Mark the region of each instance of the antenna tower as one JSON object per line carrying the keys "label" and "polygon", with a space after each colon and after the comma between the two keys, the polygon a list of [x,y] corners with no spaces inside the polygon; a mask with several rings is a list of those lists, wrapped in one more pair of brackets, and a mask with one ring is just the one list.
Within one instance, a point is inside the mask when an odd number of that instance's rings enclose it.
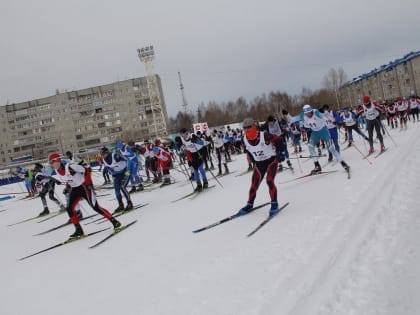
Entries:
{"label": "antenna tower", "polygon": [[187,111],[187,107],[188,105],[187,100],[185,94],[184,87],[183,85],[180,71],[178,71],[178,75],[179,79],[180,87],[182,98],[182,106],[185,114]]}

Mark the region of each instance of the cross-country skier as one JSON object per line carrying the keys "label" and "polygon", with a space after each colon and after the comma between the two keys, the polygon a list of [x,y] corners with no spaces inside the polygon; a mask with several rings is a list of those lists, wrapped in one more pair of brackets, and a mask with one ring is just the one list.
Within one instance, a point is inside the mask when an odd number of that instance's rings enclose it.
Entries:
{"label": "cross-country skier", "polygon": [[67,212],[71,221],[75,227],[75,232],[69,238],[78,238],[83,236],[84,234],[83,230],[79,222],[79,218],[76,213],[75,208],[81,199],[85,199],[92,208],[111,222],[115,228],[121,227],[121,223],[113,217],[109,211],[99,206],[93,187],[92,181],[89,175],[86,171],[85,167],[74,163],[67,163],[65,166],[61,161],[60,155],[57,153],[51,153],[48,158],[48,160],[51,166],[56,172],[61,182],[66,183],[71,187],[69,194],[69,200],[67,206]]}
{"label": "cross-country skier", "polygon": [[217,176],[221,176],[223,174],[222,170],[222,163],[225,169],[225,173],[224,174],[229,174],[229,170],[227,165],[225,153],[226,149],[225,150],[224,142],[223,138],[224,138],[223,132],[219,132],[215,129],[214,131],[213,129],[212,135],[214,146],[216,151],[216,155],[218,160],[218,172]]}
{"label": "cross-country skier", "polygon": [[380,150],[384,152],[385,148],[382,134],[381,133],[381,122],[380,118],[381,114],[381,109],[377,106],[372,103],[369,96],[363,96],[363,106],[358,112],[359,115],[364,113],[367,121],[367,128],[370,147],[369,154],[371,154],[374,152],[373,141],[373,130],[376,130],[377,137],[380,143]]}
{"label": "cross-country skier", "polygon": [[[180,133],[181,137],[180,138],[187,152],[191,157],[191,164],[193,168],[194,178],[197,184],[195,191],[199,192],[208,187],[208,182],[205,170],[203,164],[204,164],[203,159],[199,151],[204,145],[203,140],[199,139],[196,135],[189,132],[186,128],[181,128]],[[201,180],[199,179],[201,174]]]}
{"label": "cross-country skier", "polygon": [[349,172],[350,168],[346,162],[342,158],[339,152],[335,148],[329,132],[322,114],[317,110],[312,109],[310,105],[307,104],[303,106],[303,111],[297,116],[293,117],[288,114],[288,119],[289,123],[293,123],[299,121],[303,121],[304,127],[311,130],[310,135],[308,141],[308,146],[310,154],[314,162],[315,167],[311,172],[312,175],[317,174],[321,172],[321,167],[318,161],[318,156],[315,149],[317,144],[320,140],[324,140],[327,148],[333,155],[341,164],[344,169]]}
{"label": "cross-country skier", "polygon": [[170,177],[170,169],[172,166],[172,158],[169,152],[168,152],[160,146],[155,145],[153,148],[154,157],[157,159],[159,173],[161,171],[163,175],[162,177],[163,181],[162,185],[167,185],[171,184]]}
{"label": "cross-country skier", "polygon": [[47,203],[46,198],[47,193],[50,200],[56,203],[59,207],[61,212],[66,210],[64,205],[54,196],[55,192],[55,185],[58,181],[52,177],[47,175],[44,171],[43,165],[39,163],[35,163],[34,170],[34,175],[35,185],[39,193],[42,203],[43,207],[43,211],[38,215],[41,216],[46,215],[50,213]]}
{"label": "cross-country skier", "polygon": [[276,150],[284,151],[284,143],[280,136],[268,133],[267,131],[260,131],[256,124],[252,118],[246,118],[243,122],[243,128],[245,135],[243,139],[247,154],[255,163],[247,203],[239,212],[240,215],[247,214],[253,207],[257,191],[266,173],[266,182],[268,186],[271,202],[270,215],[276,214],[279,210],[277,196],[277,188],[274,181],[278,167],[278,161],[276,157]]}
{"label": "cross-country skier", "polygon": [[[114,187],[116,198],[118,202],[118,207],[114,211],[114,213],[123,212],[121,211],[133,209],[133,206],[130,195],[126,187],[130,179],[130,174],[127,168],[127,161],[119,152],[111,153],[108,148],[104,146],[101,149],[101,154],[103,158],[104,167],[109,171],[113,178]],[[127,203],[127,207],[124,207],[123,199],[122,195],[124,195]]]}
{"label": "cross-country skier", "polygon": [[368,137],[360,130],[358,126],[357,121],[356,115],[347,108],[344,108],[343,111],[342,115],[342,119],[347,129],[348,133],[348,147],[352,146],[353,140],[353,135],[352,131],[354,130],[357,133],[367,141],[369,141]]}
{"label": "cross-country skier", "polygon": [[[121,141],[119,141],[115,144],[121,153],[127,161],[127,169],[130,174],[130,181],[132,185],[132,188],[129,193],[134,192],[138,189],[139,190],[143,190],[144,188],[141,182],[140,178],[138,174],[138,166],[139,164],[138,157],[135,152],[131,149],[131,147]],[[136,185],[137,183],[138,187],[136,189]]]}

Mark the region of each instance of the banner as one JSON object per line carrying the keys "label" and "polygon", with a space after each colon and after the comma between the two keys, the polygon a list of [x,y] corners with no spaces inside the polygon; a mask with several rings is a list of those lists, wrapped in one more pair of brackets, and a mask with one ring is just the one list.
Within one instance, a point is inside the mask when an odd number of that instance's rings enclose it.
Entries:
{"label": "banner", "polygon": [[208,127],[207,122],[201,122],[203,123],[199,123],[193,124],[194,133],[197,134],[198,130],[199,131],[203,134],[207,133],[208,129]]}

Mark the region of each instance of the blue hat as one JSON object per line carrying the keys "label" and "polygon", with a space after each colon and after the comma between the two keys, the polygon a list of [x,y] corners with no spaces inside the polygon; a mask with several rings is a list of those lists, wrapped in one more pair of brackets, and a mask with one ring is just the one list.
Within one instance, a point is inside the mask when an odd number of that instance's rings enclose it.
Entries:
{"label": "blue hat", "polygon": [[159,147],[158,146],[154,146],[153,148],[153,152],[158,153],[159,151]]}
{"label": "blue hat", "polygon": [[118,149],[121,149],[123,147],[123,143],[120,139],[119,141],[117,141],[116,145]]}

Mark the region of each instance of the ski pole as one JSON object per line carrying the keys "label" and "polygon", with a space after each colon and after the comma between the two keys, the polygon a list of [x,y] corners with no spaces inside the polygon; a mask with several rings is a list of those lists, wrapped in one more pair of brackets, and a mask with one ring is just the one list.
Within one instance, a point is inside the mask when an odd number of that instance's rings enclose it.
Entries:
{"label": "ski pole", "polygon": [[386,129],[385,127],[382,123],[381,121],[381,124],[386,133],[390,138],[392,142],[393,142],[396,147],[398,147],[396,143],[388,131],[387,127]]}
{"label": "ski pole", "polygon": [[[221,187],[224,188],[223,186],[213,173],[210,169],[208,170],[212,176]],[[198,155],[202,161],[203,164],[204,162],[203,156],[202,156],[197,148],[196,144],[192,142],[194,146],[197,151],[196,151]]]}
{"label": "ski pole", "polygon": [[368,158],[368,156],[366,156],[359,150],[360,149],[356,147],[354,143],[352,143],[352,147],[353,147],[362,155],[363,159],[366,159],[371,166],[372,164],[372,163]]}

